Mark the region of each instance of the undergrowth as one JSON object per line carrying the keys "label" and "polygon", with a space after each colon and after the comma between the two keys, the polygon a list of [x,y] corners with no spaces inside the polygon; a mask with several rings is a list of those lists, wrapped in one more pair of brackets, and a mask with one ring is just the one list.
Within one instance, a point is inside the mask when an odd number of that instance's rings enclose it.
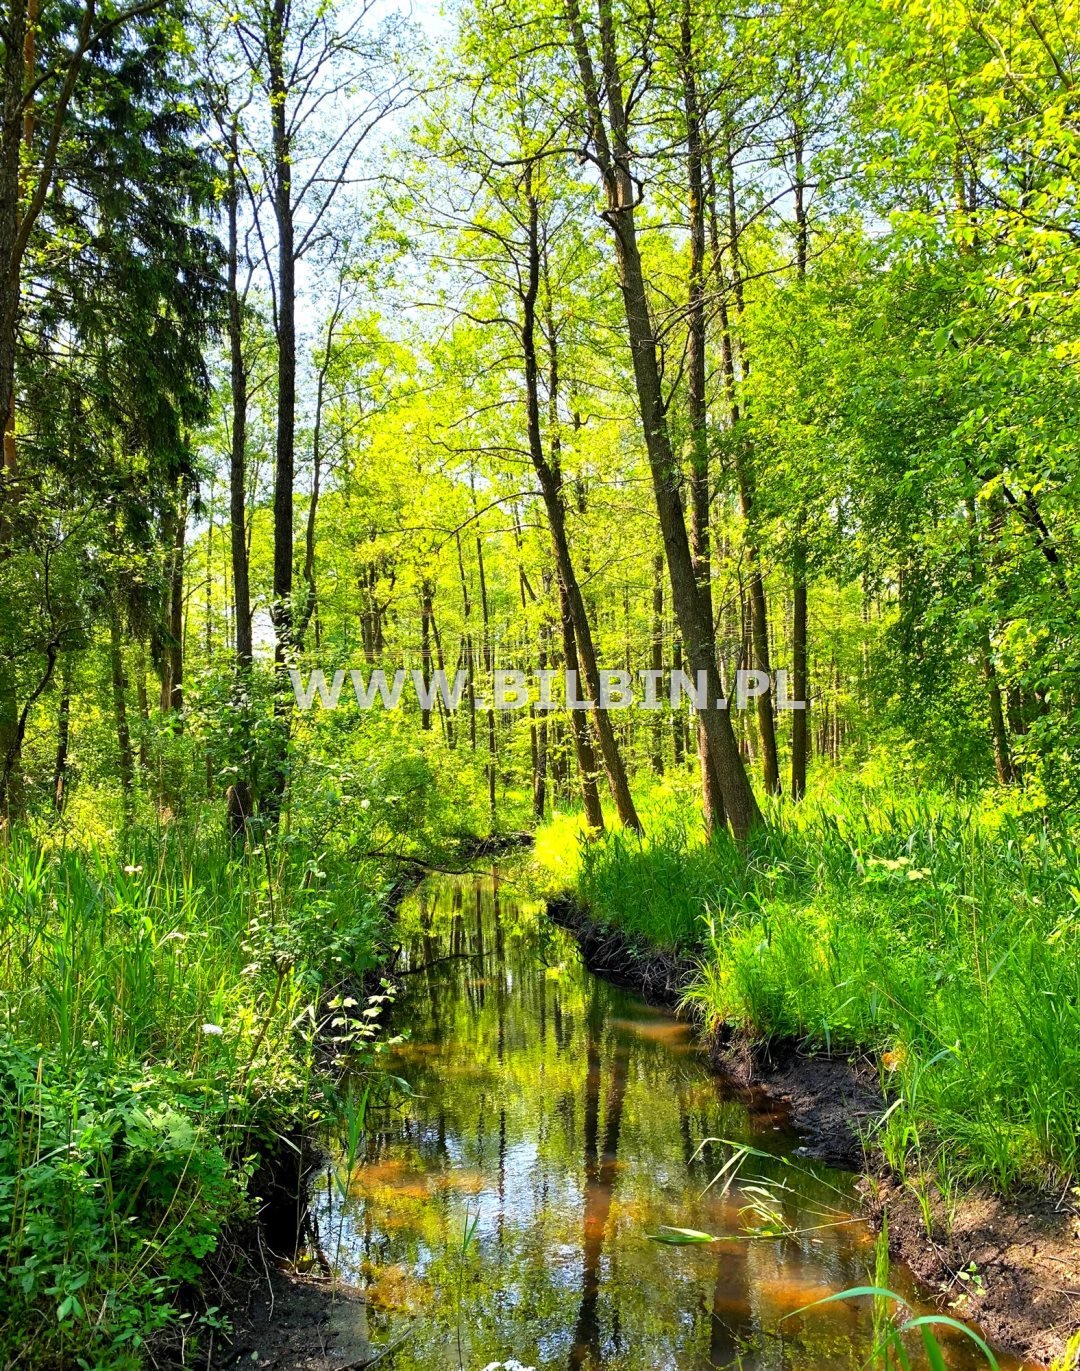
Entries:
{"label": "undergrowth", "polygon": [[888,1162],[902,1174],[914,1167],[954,1183],[989,1182],[1003,1191],[1023,1183],[1059,1187],[1075,1177],[1080,1159],[1080,843],[1075,829],[1049,824],[1014,801],[985,802],[942,794],[894,793],[850,781],[799,805],[775,802],[747,853],[724,837],[706,843],[690,803],[668,791],[652,807],[645,840],[623,830],[589,842],[566,821],[538,844],[538,858],[573,881],[578,897],[599,923],[616,926],[636,942],[698,956],[701,974],[687,997],[707,1022],[734,1024],[758,1037],[795,1036],[834,1052],[875,1052],[895,1104],[875,1134]]}
{"label": "undergrowth", "polygon": [[[374,1029],[343,1022],[331,996],[332,983],[357,977],[372,965],[382,920],[376,874],[313,856],[288,840],[246,856],[177,825],[130,838],[118,855],[21,838],[8,847],[0,864],[0,1359],[6,1365],[121,1368],[141,1365],[148,1342],[180,1334],[179,1293],[196,1280],[227,1226],[249,1214],[258,1201],[250,1184],[257,1156],[275,1143],[276,1132],[323,1110],[324,1077],[314,1069],[329,1036],[359,1046]],[[206,1308],[184,1318],[185,1338],[220,1316]]]}

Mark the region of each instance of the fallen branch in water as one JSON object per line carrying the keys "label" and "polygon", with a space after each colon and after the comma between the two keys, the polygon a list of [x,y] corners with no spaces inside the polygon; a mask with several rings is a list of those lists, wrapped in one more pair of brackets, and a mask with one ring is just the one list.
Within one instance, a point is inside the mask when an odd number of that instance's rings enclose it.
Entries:
{"label": "fallen branch in water", "polygon": [[474,873],[475,868],[470,866],[460,867],[446,867],[404,854],[396,853],[378,849],[370,849],[357,855],[366,858],[393,860],[411,866],[421,871],[433,874],[465,875]]}

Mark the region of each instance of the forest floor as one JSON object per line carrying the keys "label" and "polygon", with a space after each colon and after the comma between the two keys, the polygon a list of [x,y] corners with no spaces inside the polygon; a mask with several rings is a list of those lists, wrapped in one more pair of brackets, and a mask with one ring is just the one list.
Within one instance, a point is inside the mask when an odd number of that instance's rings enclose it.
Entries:
{"label": "forest floor", "polygon": [[264,1275],[235,1292],[232,1313],[233,1333],[212,1350],[210,1366],[222,1369],[233,1367],[258,1368],[262,1371],[357,1371],[372,1364],[379,1351],[368,1341],[368,1308],[363,1292],[331,1279],[271,1268]]}
{"label": "forest floor", "polygon": [[[954,1196],[947,1213],[939,1197],[931,1198],[932,1230],[928,1233],[921,1198],[895,1176],[863,1141],[864,1131],[888,1108],[876,1065],[869,1058],[809,1053],[791,1039],[756,1045],[740,1035],[714,1033],[708,1044],[712,1064],[752,1113],[783,1119],[806,1139],[804,1155],[857,1171],[867,1217],[877,1230],[888,1213],[890,1255],[904,1263],[943,1311],[977,1325],[990,1342],[1034,1363],[1047,1364],[1063,1355],[1069,1337],[1080,1327],[1080,1216],[1071,1190],[1059,1197],[1027,1191],[1003,1198],[979,1188]],[[550,900],[549,914],[575,935],[590,970],[638,992],[654,1004],[675,1009],[695,972],[695,963],[663,952],[644,950],[616,930],[599,929],[570,898]]]}

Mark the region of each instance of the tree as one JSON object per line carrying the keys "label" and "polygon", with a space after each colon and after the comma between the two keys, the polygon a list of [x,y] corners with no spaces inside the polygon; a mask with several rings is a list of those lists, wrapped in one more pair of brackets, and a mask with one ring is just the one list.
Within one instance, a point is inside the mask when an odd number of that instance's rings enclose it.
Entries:
{"label": "tree", "polygon": [[[5,31],[3,159],[6,190],[0,198],[0,247],[6,263],[0,295],[0,387],[7,416],[0,535],[7,592],[23,611],[8,621],[0,651],[0,804],[19,810],[19,761],[28,710],[50,681],[56,656],[76,626],[82,605],[61,603],[61,563],[93,556],[102,507],[120,497],[131,534],[142,540],[165,488],[187,461],[184,431],[205,414],[206,375],[201,352],[217,308],[217,249],[198,218],[211,202],[212,184],[204,155],[191,135],[196,123],[182,51],[179,10],[162,4],[108,12],[47,10],[35,20],[20,0]],[[20,688],[30,695],[20,711]],[[30,671],[36,658],[44,674]]]}
{"label": "tree", "polygon": [[[274,498],[274,570],[271,614],[274,626],[278,729],[262,801],[271,817],[280,811],[287,781],[287,750],[291,697],[287,669],[295,644],[296,611],[293,603],[295,458],[297,411],[297,268],[326,242],[335,201],[350,184],[361,148],[383,119],[408,98],[404,75],[388,66],[387,55],[393,25],[372,29],[373,3],[366,2],[350,13],[315,1],[298,5],[276,1],[218,12],[218,20],[235,36],[235,49],[222,57],[243,69],[248,87],[243,103],[248,159],[242,164],[271,290],[277,362]],[[235,79],[227,75],[220,84],[235,86]]]}
{"label": "tree", "polygon": [[676,613],[692,671],[703,674],[707,697],[698,709],[718,775],[727,818],[736,837],[744,840],[762,817],[739,754],[728,713],[719,707],[722,689],[710,628],[697,584],[678,485],[678,469],[671,443],[657,349],[634,219],[640,191],[633,174],[630,115],[635,103],[627,104],[618,54],[616,25],[610,0],[600,0],[598,16],[601,87],[578,0],[569,0],[567,14],[582,102],[579,116],[589,151],[601,175],[606,202],[604,216],[613,236],[640,410]]}

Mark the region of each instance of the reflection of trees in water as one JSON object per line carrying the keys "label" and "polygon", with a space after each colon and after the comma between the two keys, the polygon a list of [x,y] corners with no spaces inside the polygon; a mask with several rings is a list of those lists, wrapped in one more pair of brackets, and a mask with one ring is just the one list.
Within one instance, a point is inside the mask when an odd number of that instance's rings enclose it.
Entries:
{"label": "reflection of trees in water", "polygon": [[[415,1098],[373,1115],[366,1157],[370,1174],[347,1203],[356,1218],[354,1255],[420,1272],[430,1296],[427,1329],[395,1357],[405,1371],[440,1365],[441,1339],[452,1324],[464,1210],[481,1204],[481,1230],[469,1259],[467,1327],[476,1366],[514,1354],[527,1365],[561,1364],[573,1371],[664,1365],[733,1371],[821,1371],[858,1366],[867,1344],[851,1331],[785,1324],[786,1339],[777,1337],[777,1320],[800,1277],[857,1285],[865,1274],[865,1256],[836,1238],[785,1245],[783,1253],[737,1241],[671,1255],[646,1242],[645,1235],[664,1222],[728,1232],[738,1221],[738,1199],[699,1201],[700,1192],[729,1155],[723,1144],[698,1152],[702,1138],[747,1138],[746,1106],[723,1093],[677,1023],[584,972],[562,930],[533,925],[531,907],[517,905],[512,886],[494,892],[490,877],[441,882],[424,902],[403,906],[399,923],[409,975],[391,1023],[409,1034],[390,1070],[408,1079]],[[784,1216],[796,1221],[800,1204],[784,1196]]]}
{"label": "reflection of trees in water", "polygon": [[628,1074],[629,1046],[622,1034],[614,1035],[602,1142],[600,1135],[600,1108],[602,1077],[601,1037],[603,1024],[603,1008],[598,984],[593,983],[586,1020],[585,1178],[583,1213],[583,1268],[581,1297],[569,1359],[569,1367],[576,1368],[600,1361],[598,1306],[600,1283],[600,1270],[617,1169],[618,1148]]}
{"label": "reflection of trees in water", "polygon": [[710,1323],[709,1356],[710,1365],[717,1368],[740,1366],[750,1371],[749,1366],[738,1359],[753,1331],[752,1292],[749,1268],[749,1242],[721,1243],[717,1258],[716,1278],[713,1291]]}

